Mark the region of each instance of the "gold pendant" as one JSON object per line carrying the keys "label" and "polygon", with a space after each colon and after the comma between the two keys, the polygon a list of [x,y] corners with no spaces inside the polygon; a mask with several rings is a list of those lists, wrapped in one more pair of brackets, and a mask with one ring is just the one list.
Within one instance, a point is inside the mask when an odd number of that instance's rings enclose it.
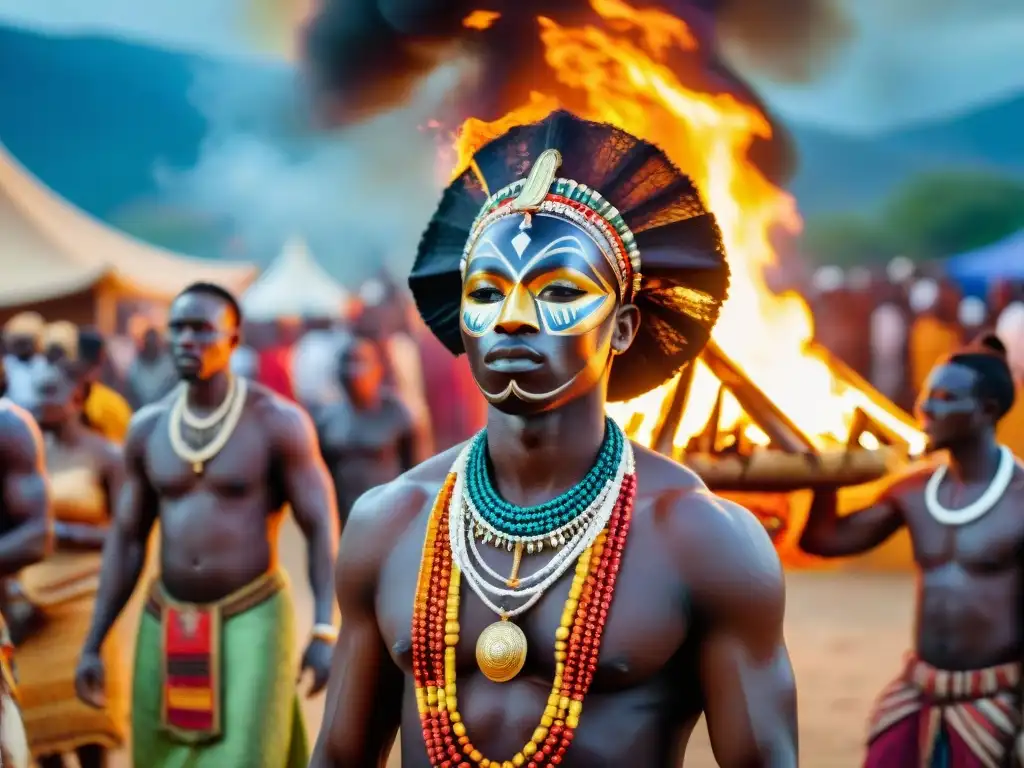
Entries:
{"label": "gold pendant", "polygon": [[481,672],[490,680],[496,682],[507,682],[516,677],[524,666],[527,654],[527,643],[526,636],[520,628],[505,617],[501,620],[486,627],[480,635],[476,645],[476,659]]}
{"label": "gold pendant", "polygon": [[204,466],[204,462],[197,461],[192,464],[192,467],[195,475],[200,476],[203,474]]}

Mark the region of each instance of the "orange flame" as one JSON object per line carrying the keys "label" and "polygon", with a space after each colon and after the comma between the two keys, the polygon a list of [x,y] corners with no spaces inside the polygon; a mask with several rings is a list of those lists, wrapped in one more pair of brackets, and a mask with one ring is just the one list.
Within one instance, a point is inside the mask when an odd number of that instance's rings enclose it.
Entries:
{"label": "orange flame", "polygon": [[[619,0],[590,0],[604,23],[600,26],[564,27],[549,18],[538,19],[547,60],[561,84],[585,96],[585,118],[612,123],[663,148],[693,179],[721,226],[732,272],[730,295],[713,336],[720,346],[803,431],[821,446],[846,441],[857,406],[907,441],[914,452],[923,448],[921,435],[896,408],[838,378],[824,360],[810,352],[814,321],[806,304],[798,294],[774,295],[763,282],[764,269],[776,259],[769,237],[777,226],[798,232],[801,223],[792,197],[768,181],[746,157],[754,140],[771,138],[771,127],[762,112],[730,95],[699,93],[683,85],[664,61],[672,49],[693,50],[697,43],[684,21],[659,10],[637,10]],[[457,174],[464,170],[476,150],[511,127],[539,120],[559,105],[555,97],[536,91],[530,101],[490,124],[473,118],[464,124],[457,139]],[[704,363],[697,364],[685,414],[673,442],[680,447],[705,427],[717,397],[718,382]],[[668,384],[627,403],[609,405],[609,413],[623,424],[640,425],[635,438],[649,444],[669,388]],[[755,443],[765,443],[768,438],[745,417],[737,401],[726,395],[721,415],[723,431],[740,425]],[[861,443],[873,448],[870,434]]]}
{"label": "orange flame", "polygon": [[462,20],[462,25],[466,28],[480,30],[485,30],[489,28],[500,18],[501,14],[494,11],[474,10]]}

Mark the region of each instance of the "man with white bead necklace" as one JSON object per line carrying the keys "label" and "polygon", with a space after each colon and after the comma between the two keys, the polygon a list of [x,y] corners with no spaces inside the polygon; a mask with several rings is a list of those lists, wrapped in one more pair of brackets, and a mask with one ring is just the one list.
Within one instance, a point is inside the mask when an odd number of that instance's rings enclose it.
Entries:
{"label": "man with white bead necklace", "polygon": [[189,765],[194,768],[304,768],[309,753],[296,688],[294,613],[287,580],[279,566],[278,533],[287,505],[306,538],[315,622],[302,657],[300,674],[311,673],[310,696],[326,685],[334,638],[331,578],[338,530],[333,490],[309,417],[300,408],[262,386],[231,375],[229,362],[240,341],[241,311],[235,298],[220,286],[198,282],[183,290],[171,305],[168,334],[182,385],[164,398],[141,409],[132,420],[125,446],[126,479],[104,547],[102,571],[90,631],[85,641],[76,676],[77,695],[90,705],[101,706],[104,700],[104,669],[99,650],[142,574],[149,535],[160,522],[159,575],[149,587],[136,642],[131,741],[134,765],[154,767]]}
{"label": "man with white bead necklace", "polygon": [[1015,386],[1001,341],[989,333],[935,366],[918,401],[918,413],[932,452],[946,452],[939,462],[923,462],[896,479],[869,508],[838,517],[834,491],[816,495],[800,543],[803,551],[825,557],[852,556],[874,550],[904,526],[908,529],[918,570],[918,588],[915,643],[902,674],[882,693],[871,719],[865,768],[920,765],[929,768],[982,768],[1024,765],[1024,739],[1021,735],[1021,695],[1024,634],[1024,470],[1007,447],[996,443],[996,425],[1014,404]]}

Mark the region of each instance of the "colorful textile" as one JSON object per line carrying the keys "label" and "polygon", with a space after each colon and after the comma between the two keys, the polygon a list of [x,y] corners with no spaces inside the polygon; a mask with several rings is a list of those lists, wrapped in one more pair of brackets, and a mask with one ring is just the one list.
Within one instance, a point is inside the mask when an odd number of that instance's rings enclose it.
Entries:
{"label": "colorful textile", "polygon": [[151,768],[305,768],[308,762],[308,745],[295,683],[297,670],[293,608],[283,573],[272,571],[215,604],[192,605],[173,600],[157,582],[153,585],[140,623],[135,662],[132,739],[134,764]]}
{"label": "colorful textile", "polygon": [[162,722],[165,728],[184,741],[200,742],[219,736],[221,721],[220,696],[220,610],[218,605],[196,607],[165,604],[162,611],[162,624],[164,656],[165,694]]}
{"label": "colorful textile", "polygon": [[1019,686],[1021,678],[1021,665],[1016,663],[974,671],[943,671],[935,668],[911,655],[904,671],[880,696],[870,722],[869,743],[865,768],[1004,768],[1021,726]]}

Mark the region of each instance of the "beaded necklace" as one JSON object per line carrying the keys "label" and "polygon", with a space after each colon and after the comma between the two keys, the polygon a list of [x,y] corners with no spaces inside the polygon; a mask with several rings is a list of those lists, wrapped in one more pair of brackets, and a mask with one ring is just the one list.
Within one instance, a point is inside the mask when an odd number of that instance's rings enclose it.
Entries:
{"label": "beaded necklace", "polygon": [[[596,670],[603,630],[612,602],[616,580],[630,524],[636,488],[636,479],[629,442],[624,441],[625,460],[616,473],[618,489],[605,524],[580,552],[570,590],[554,640],[555,674],[548,700],[530,740],[508,761],[486,759],[471,741],[458,708],[456,658],[460,637],[459,610],[462,571],[454,560],[452,531],[459,532],[458,524],[452,526],[452,515],[460,516],[460,472],[465,475],[465,464],[458,460],[436,499],[427,525],[412,621],[412,661],[416,700],[428,758],[434,767],[464,764],[475,766],[524,766],[534,768],[561,763],[579,725],[584,700]],[[498,622],[512,628],[510,621]]]}
{"label": "beaded necklace", "polygon": [[198,476],[203,473],[205,464],[213,459],[226,445],[241,419],[246,401],[247,391],[247,382],[244,378],[232,379],[232,385],[224,404],[218,410],[224,409],[225,415],[217,432],[208,443],[198,448],[190,447],[183,434],[183,425],[186,421],[188,387],[179,387],[176,399],[172,407],[168,423],[169,437],[172,448],[178,457],[192,466],[194,473]]}
{"label": "beaded necklace", "polygon": [[481,431],[472,443],[466,463],[465,486],[469,500],[485,528],[484,541],[494,540],[497,546],[504,546],[509,542],[528,539],[543,540],[573,522],[578,516],[580,510],[589,506],[616,472],[622,455],[625,439],[621,430],[613,420],[606,418],[605,434],[595,463],[579,483],[554,499],[531,507],[519,507],[501,498],[491,479],[487,466],[486,445],[486,430]]}

